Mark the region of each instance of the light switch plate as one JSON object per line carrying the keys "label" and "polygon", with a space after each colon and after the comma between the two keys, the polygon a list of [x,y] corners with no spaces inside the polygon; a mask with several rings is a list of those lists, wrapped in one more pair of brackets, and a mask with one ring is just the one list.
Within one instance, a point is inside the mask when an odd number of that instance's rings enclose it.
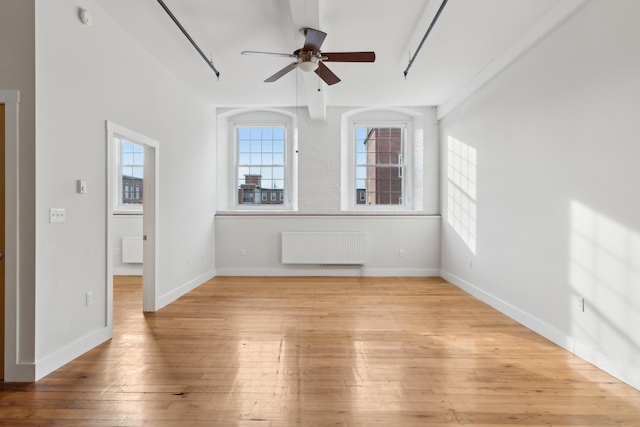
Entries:
{"label": "light switch plate", "polygon": [[65,221],[65,209],[63,208],[50,208],[50,215],[49,219],[50,219],[49,223],[64,223]]}

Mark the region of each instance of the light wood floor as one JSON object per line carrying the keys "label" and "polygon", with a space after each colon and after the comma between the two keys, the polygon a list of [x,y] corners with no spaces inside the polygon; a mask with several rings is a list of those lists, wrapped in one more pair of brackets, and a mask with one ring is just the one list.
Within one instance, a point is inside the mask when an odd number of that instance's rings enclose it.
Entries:
{"label": "light wood floor", "polygon": [[0,425],[27,426],[291,426],[295,425],[324,426],[640,426],[640,393],[561,349],[439,278],[216,278],[154,314],[143,314],[139,279],[123,277],[115,281],[114,338],[34,384],[0,384]]}

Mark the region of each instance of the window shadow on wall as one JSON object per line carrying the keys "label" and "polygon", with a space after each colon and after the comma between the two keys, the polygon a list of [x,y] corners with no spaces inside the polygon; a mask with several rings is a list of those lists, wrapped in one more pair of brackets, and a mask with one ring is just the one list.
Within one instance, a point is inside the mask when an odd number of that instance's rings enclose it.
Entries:
{"label": "window shadow on wall", "polygon": [[[630,364],[640,356],[640,334],[637,327],[640,323],[640,233],[626,227],[579,202],[573,201],[570,208],[570,263],[569,276],[574,302],[572,311],[572,334],[578,341],[603,353],[607,352],[623,362]],[[639,369],[640,365],[635,363],[635,370]],[[579,305],[584,300],[584,309]]]}
{"label": "window shadow on wall", "polygon": [[468,247],[472,253],[476,254],[476,221],[477,217],[476,198],[476,190],[477,154],[476,149],[448,135],[447,150],[447,176],[448,180],[447,191],[447,221]]}

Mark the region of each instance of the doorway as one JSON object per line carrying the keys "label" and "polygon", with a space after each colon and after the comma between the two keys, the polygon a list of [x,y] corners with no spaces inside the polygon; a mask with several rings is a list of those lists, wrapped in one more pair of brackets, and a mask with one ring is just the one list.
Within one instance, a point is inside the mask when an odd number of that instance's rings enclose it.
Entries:
{"label": "doorway", "polygon": [[5,362],[4,358],[5,342],[5,271],[4,264],[5,242],[5,105],[0,103],[0,380],[4,380],[4,366]]}
{"label": "doorway", "polygon": [[[21,351],[19,345],[18,336],[19,330],[24,340],[28,340],[31,336],[32,331],[27,327],[20,329],[18,325],[18,308],[22,307],[27,313],[29,308],[22,305],[18,296],[20,292],[20,284],[18,280],[18,140],[20,92],[16,90],[0,90],[0,120],[1,124],[0,137],[2,141],[0,167],[1,210],[0,227],[2,231],[2,254],[0,279],[2,286],[0,309],[0,332],[3,336],[0,340],[0,352],[3,359],[2,368],[2,376],[5,381],[15,381],[29,379],[31,373],[28,368],[18,362]],[[25,351],[22,355],[28,356]]]}
{"label": "doorway", "polygon": [[111,122],[107,122],[108,171],[107,188],[108,193],[107,214],[107,274],[108,292],[107,325],[112,328],[113,312],[113,256],[115,248],[113,241],[113,214],[118,195],[120,182],[117,175],[116,148],[117,139],[130,141],[144,148],[144,158],[142,202],[143,265],[142,269],[143,283],[143,311],[152,312],[158,309],[157,287],[156,280],[157,229],[158,195],[157,187],[158,179],[158,164],[159,142],[126,128]]}

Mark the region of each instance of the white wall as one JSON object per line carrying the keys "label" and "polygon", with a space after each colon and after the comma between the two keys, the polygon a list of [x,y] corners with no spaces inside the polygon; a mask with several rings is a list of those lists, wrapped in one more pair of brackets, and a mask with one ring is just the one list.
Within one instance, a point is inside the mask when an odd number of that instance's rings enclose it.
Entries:
{"label": "white wall", "polygon": [[[133,40],[90,0],[62,0],[54,2],[38,0],[36,4],[36,114],[37,153],[36,224],[36,377],[41,377],[107,338],[110,333],[107,318],[108,279],[106,275],[106,225],[108,212],[106,206],[106,119],[159,141],[159,240],[157,291],[161,307],[215,275],[214,217],[215,203],[212,193],[215,183],[215,119],[213,112]],[[49,224],[48,208],[66,208],[66,223]],[[82,24],[78,18],[79,7],[88,9],[95,18],[91,27]],[[88,181],[88,194],[77,194],[75,185],[78,178]],[[85,294],[90,290],[93,294],[93,305],[85,306]],[[187,265],[186,258],[198,260]]]}
{"label": "white wall", "polygon": [[281,232],[286,231],[323,232],[348,231],[361,231],[367,233],[367,260],[365,272],[366,276],[438,276],[440,263],[439,243],[440,237],[440,216],[434,216],[301,216],[216,216],[217,255],[216,266],[219,275],[242,276],[357,276],[362,274],[360,268],[350,266],[286,265],[281,263]]}
{"label": "white wall", "polygon": [[[640,3],[634,0],[607,1],[593,0],[522,58],[441,121],[441,147],[444,154],[449,135],[477,151],[476,254],[470,250],[447,222],[447,155],[443,155],[443,200],[442,261],[443,276],[497,307],[538,332],[640,389],[640,329],[634,326],[640,324],[640,202],[638,194],[640,147],[638,120],[640,113],[640,30],[636,22],[640,12]],[[577,309],[577,297],[585,297],[586,305],[584,312]]]}
{"label": "white wall", "polygon": [[[373,117],[396,117],[402,111],[407,118],[416,117],[413,131],[423,139],[417,163],[422,169],[422,180],[413,184],[418,191],[419,209],[402,212],[381,211],[375,212],[343,211],[341,204],[344,186],[341,161],[347,133],[343,128],[346,123],[345,117],[360,113],[366,114],[372,109],[340,108],[327,108],[327,121],[321,122],[310,121],[305,108],[296,109],[298,144],[297,164],[298,168],[298,210],[287,213],[235,211],[227,204],[229,191],[235,192],[235,185],[231,181],[232,172],[224,162],[229,163],[233,152],[233,140],[225,122],[234,114],[234,110],[220,110],[218,140],[218,201],[223,210],[216,218],[217,273],[222,275],[357,275],[361,272],[356,268],[282,265],[280,261],[280,232],[285,231],[342,231],[351,230],[364,231],[369,234],[369,250],[366,270],[368,275],[434,276],[439,274],[439,250],[438,181],[438,137],[433,108],[392,108]],[[400,248],[406,252],[403,258],[398,257]],[[247,249],[247,256],[239,255],[242,248]]]}

